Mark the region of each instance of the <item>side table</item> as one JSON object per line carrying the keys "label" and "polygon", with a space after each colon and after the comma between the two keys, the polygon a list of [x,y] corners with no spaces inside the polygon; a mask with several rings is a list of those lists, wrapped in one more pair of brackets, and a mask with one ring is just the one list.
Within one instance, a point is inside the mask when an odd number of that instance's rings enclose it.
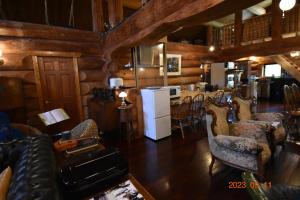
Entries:
{"label": "side table", "polygon": [[120,106],[118,107],[119,115],[119,123],[120,121],[119,127],[119,131],[120,137],[121,137],[123,133],[122,132],[123,127],[125,127],[125,131],[127,139],[130,143],[132,135],[134,137],[133,119],[132,112],[132,104],[129,104],[125,106]]}

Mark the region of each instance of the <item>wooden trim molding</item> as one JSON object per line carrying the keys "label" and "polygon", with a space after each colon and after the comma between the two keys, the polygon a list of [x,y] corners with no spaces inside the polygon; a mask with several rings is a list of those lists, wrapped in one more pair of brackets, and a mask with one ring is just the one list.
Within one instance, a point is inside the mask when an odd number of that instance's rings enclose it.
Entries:
{"label": "wooden trim molding", "polygon": [[78,107],[80,121],[83,121],[84,117],[83,112],[83,107],[81,98],[80,85],[80,81],[78,67],[78,58],[74,57],[73,58],[73,63],[75,78],[76,98],[77,96],[77,109]]}
{"label": "wooden trim molding", "polygon": [[32,51],[28,52],[28,53],[35,56],[39,56],[54,57],[75,57],[77,58],[81,56],[82,54],[79,52],[70,52],[54,51]]}
{"label": "wooden trim molding", "polygon": [[41,111],[45,111],[44,108],[44,101],[42,91],[41,80],[40,76],[40,72],[38,62],[38,57],[36,56],[32,56],[33,65],[35,77],[36,82],[36,86],[38,98],[39,106],[41,110]]}

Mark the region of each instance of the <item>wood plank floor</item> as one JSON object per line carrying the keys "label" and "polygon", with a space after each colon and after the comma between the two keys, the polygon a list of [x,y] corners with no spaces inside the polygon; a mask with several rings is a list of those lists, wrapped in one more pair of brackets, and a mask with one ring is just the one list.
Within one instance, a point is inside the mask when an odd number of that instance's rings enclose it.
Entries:
{"label": "wood plank floor", "polygon": [[[205,128],[200,126],[198,129],[186,128],[186,138],[182,139],[180,133],[175,131],[172,136],[157,142],[145,138],[134,141],[130,145],[125,142],[106,141],[106,145],[111,145],[119,147],[129,161],[130,173],[157,199],[226,199],[251,199],[245,189],[228,189],[228,181],[241,181],[241,171],[224,165],[217,161],[213,170],[213,177],[208,176],[208,166],[210,162],[210,154]],[[266,172],[266,180],[271,181],[273,185],[278,184],[300,185],[300,146],[290,143],[288,143],[283,151],[280,146],[277,149],[274,160],[270,162]],[[258,110],[265,111],[277,111],[283,108],[279,105],[266,104],[258,106]]]}

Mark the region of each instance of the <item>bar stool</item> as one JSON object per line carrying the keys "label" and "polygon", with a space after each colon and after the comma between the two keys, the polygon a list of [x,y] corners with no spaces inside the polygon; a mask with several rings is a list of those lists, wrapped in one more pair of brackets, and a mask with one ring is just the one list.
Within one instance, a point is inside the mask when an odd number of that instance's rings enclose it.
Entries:
{"label": "bar stool", "polygon": [[129,104],[125,106],[120,106],[118,107],[119,113],[119,123],[120,121],[119,128],[119,133],[121,138],[122,136],[122,128],[125,127],[126,131],[125,131],[128,142],[130,142],[132,136],[135,137],[134,132],[133,124],[132,109],[132,104]]}

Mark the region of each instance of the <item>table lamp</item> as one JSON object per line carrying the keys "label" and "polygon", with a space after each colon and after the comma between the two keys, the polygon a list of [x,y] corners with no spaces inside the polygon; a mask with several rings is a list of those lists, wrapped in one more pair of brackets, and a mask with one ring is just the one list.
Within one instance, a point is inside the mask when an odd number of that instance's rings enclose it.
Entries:
{"label": "table lamp", "polygon": [[121,106],[126,106],[125,97],[127,97],[127,93],[123,91],[119,93],[119,97],[123,99],[122,100]]}

